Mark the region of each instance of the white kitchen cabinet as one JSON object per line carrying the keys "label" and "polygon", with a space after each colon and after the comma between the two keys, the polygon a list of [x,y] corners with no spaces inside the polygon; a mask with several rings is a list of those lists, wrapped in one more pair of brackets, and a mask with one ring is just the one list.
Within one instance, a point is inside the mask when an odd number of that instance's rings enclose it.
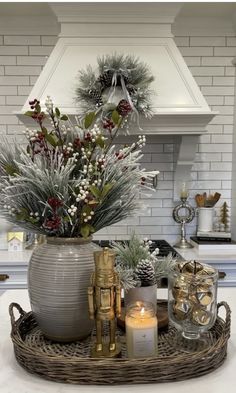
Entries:
{"label": "white kitchen cabinet", "polygon": [[4,291],[8,289],[18,289],[27,288],[27,273],[28,263],[32,252],[31,250],[27,250],[20,252],[10,252],[3,250],[0,253],[0,295]]}

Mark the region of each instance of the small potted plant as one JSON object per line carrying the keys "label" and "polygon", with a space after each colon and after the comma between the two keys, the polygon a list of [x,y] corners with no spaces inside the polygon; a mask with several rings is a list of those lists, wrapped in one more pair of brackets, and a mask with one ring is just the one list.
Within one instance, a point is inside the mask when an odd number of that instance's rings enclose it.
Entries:
{"label": "small potted plant", "polygon": [[152,303],[156,309],[157,287],[163,277],[167,277],[170,266],[175,262],[171,254],[166,257],[158,257],[159,249],[157,248],[152,251],[150,249],[152,245],[152,241],[145,238],[144,240],[141,239],[133,232],[129,240],[121,243],[114,242],[113,247],[117,255],[116,262],[116,269],[120,277],[122,287],[124,290],[124,296],[125,306],[136,301],[147,301]]}

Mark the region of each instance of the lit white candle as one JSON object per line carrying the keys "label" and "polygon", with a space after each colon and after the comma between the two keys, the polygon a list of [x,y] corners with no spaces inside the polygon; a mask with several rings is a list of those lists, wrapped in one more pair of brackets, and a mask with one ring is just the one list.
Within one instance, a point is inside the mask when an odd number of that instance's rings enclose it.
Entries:
{"label": "lit white candle", "polygon": [[186,186],[186,183],[182,183],[182,189],[181,187],[180,197],[183,198],[188,198],[188,190]]}
{"label": "lit white candle", "polygon": [[136,302],[128,307],[126,314],[125,322],[126,330],[126,340],[128,357],[132,358],[151,357],[156,356],[157,352],[157,318],[154,311],[153,307],[151,303],[141,302]]}

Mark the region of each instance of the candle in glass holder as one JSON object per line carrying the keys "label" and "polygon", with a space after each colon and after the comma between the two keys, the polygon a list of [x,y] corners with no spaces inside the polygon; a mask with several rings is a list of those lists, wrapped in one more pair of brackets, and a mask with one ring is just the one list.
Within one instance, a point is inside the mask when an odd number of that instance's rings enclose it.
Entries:
{"label": "candle in glass holder", "polygon": [[182,187],[180,193],[180,198],[188,198],[188,190],[186,186],[186,183],[182,183]]}
{"label": "candle in glass holder", "polygon": [[129,305],[126,311],[125,325],[126,327],[126,340],[128,357],[133,358],[152,357],[157,355],[157,318],[152,303],[138,301],[140,302],[133,303]]}

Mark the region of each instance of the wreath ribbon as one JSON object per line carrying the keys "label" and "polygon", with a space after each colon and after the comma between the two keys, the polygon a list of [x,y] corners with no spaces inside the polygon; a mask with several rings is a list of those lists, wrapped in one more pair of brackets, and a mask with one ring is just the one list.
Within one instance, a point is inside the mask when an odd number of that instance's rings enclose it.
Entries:
{"label": "wreath ribbon", "polygon": [[136,116],[136,120],[138,124],[139,129],[141,129],[139,121],[139,114],[136,108],[133,103],[129,93],[126,86],[124,79],[124,74],[130,72],[130,70],[125,70],[121,68],[117,70],[113,68],[108,67],[104,67],[105,71],[111,71],[113,74],[111,86],[109,90],[108,97],[108,102],[112,99],[115,93],[115,90],[117,86],[117,81],[118,77],[120,78],[122,90],[124,94],[125,98],[128,102]]}

